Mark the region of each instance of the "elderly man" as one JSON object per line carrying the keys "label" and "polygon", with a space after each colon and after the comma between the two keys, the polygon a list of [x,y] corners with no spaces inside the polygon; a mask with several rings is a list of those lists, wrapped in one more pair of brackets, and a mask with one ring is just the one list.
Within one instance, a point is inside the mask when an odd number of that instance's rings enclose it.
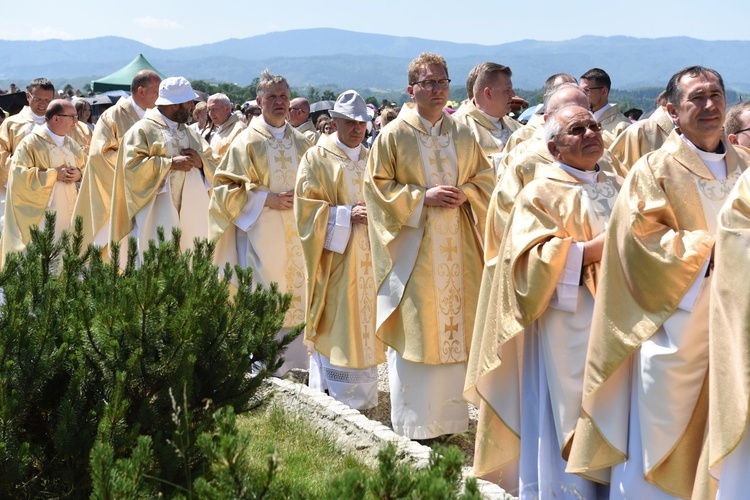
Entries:
{"label": "elderly man", "polygon": [[218,93],[210,96],[207,102],[208,115],[211,119],[212,125],[205,136],[215,156],[217,163],[224,157],[234,139],[244,130],[246,125],[232,111],[231,100],[224,94]]}
{"label": "elderly man", "polygon": [[[304,135],[286,122],[290,104],[289,87],[286,79],[265,70],[259,78],[257,99],[262,112],[232,143],[217,170],[211,200],[209,220],[211,238],[217,240],[216,261],[222,266],[227,262],[253,268],[253,281],[267,287],[276,281],[281,292],[294,295],[278,336],[283,336],[305,319],[305,263],[293,212],[294,188],[300,159],[311,145]],[[303,339],[299,338],[286,349],[284,363],[276,374],[282,375],[294,368],[309,368],[309,358]]]}
{"label": "elderly man", "polygon": [[2,233],[2,260],[10,252],[24,251],[30,240],[30,226],[43,224],[45,210],[56,212],[55,237],[70,227],[72,213],[77,194],[76,182],[80,180],[85,163],[85,153],[70,136],[74,131],[77,118],[75,107],[68,100],[52,100],[45,113],[45,124],[34,128],[31,134],[22,139],[16,148],[12,158],[4,225]]}
{"label": "elderly man", "polygon": [[160,83],[155,108],[146,110],[144,117],[131,127],[123,137],[117,159],[111,209],[110,241],[119,242],[130,234],[137,239],[139,257],[148,247],[148,241],[157,238],[157,227],[163,227],[168,238],[173,227],[180,226],[182,233],[181,248],[192,249],[194,237],[207,237],[208,187],[213,179],[214,166],[210,149],[200,136],[186,125],[194,106],[196,95],[188,81],[181,77],[170,77]]}
{"label": "elderly man", "polygon": [[605,146],[609,146],[612,142],[631,122],[619,109],[615,103],[609,103],[608,98],[611,87],[611,80],[608,74],[603,70],[599,68],[592,68],[580,76],[580,88],[587,94],[595,117],[605,132],[603,136],[605,140]]}
{"label": "elderly man", "polygon": [[750,102],[745,101],[736,104],[730,108],[727,112],[724,126],[724,130],[728,140],[733,146],[741,146],[744,148],[750,148]]}
{"label": "elderly man", "polygon": [[454,114],[453,118],[469,126],[478,143],[495,167],[497,175],[502,157],[501,153],[511,134],[521,126],[518,122],[507,116],[511,109],[511,103],[514,96],[511,79],[512,73],[510,68],[496,63],[485,62],[474,68],[469,75],[474,77],[473,92],[473,99],[459,108],[458,112]]}
{"label": "elderly man", "polygon": [[725,95],[722,77],[713,70],[696,66],[678,71],[667,84],[667,111],[678,127],[660,149],[641,158],[628,175],[610,218],[586,366],[581,417],[576,427],[567,471],[593,475],[612,466],[611,482],[612,492],[626,492],[631,498],[690,498],[703,441],[707,412],[708,318],[713,248],[719,210],[747,164],[748,157],[723,140]]}
{"label": "elderly man", "polygon": [[[9,117],[0,124],[0,213],[4,212],[4,207],[6,196],[6,190],[12,157],[21,140],[32,132],[34,126],[45,124],[45,114],[48,106],[55,96],[54,85],[48,80],[44,78],[37,78],[30,83],[27,89],[26,95],[28,103],[18,114]],[[1,232],[4,219],[0,219],[0,230]]]}
{"label": "elderly man", "polygon": [[389,348],[387,353],[390,383],[391,415],[394,431],[413,439],[424,439],[465,431],[468,426],[467,404],[461,400],[462,383],[465,375],[482,266],[482,245],[476,227],[483,227],[493,180],[492,168],[468,127],[453,120],[443,110],[448,98],[450,81],[445,60],[439,54],[423,53],[409,64],[407,92],[415,103],[405,105],[397,119],[383,129],[374,144],[368,163],[364,190],[377,291],[377,335]]}
{"label": "elderly man", "polygon": [[289,123],[296,128],[299,132],[303,133],[308,140],[313,144],[317,142],[319,135],[315,127],[310,118],[310,105],[308,100],[303,97],[297,97],[290,102],[289,115]]}
{"label": "elderly man", "polygon": [[121,140],[125,133],[139,120],[143,118],[146,110],[154,107],[157,98],[161,79],[158,74],[150,70],[143,70],[136,73],[131,83],[131,96],[121,99],[113,106],[104,111],[97,122],[92,136],[87,165],[81,185],[81,189],[74,210],[74,217],[81,216],[83,220],[83,246],[93,243],[103,248],[108,246],[110,210],[116,165]]}
{"label": "elderly man", "polygon": [[378,401],[377,378],[377,365],[385,361],[385,348],[375,336],[375,291],[367,226],[367,209],[363,200],[362,187],[368,150],[362,146],[367,122],[371,120],[365,101],[355,90],[348,90],[339,96],[330,114],[336,125],[336,132],[323,138],[305,154],[300,164],[295,194],[295,215],[305,257],[307,280],[306,339],[314,345],[310,366],[310,385],[359,410],[375,407]]}
{"label": "elderly man", "polygon": [[[604,148],[599,125],[586,107],[568,106],[558,110],[545,121],[545,135],[554,163],[538,167],[535,181],[527,185],[516,198],[502,245],[485,326],[498,338],[496,342],[479,346],[477,355],[489,360],[500,357],[502,364],[494,375],[486,396],[498,411],[507,438],[499,441],[476,439],[479,455],[494,455],[498,463],[505,466],[502,483],[506,490],[518,491],[519,497],[561,497],[596,498],[596,483],[566,473],[562,455],[579,417],[585,359],[607,220],[619,188],[619,178],[597,167]],[[519,469],[518,477],[509,472],[517,460]]]}

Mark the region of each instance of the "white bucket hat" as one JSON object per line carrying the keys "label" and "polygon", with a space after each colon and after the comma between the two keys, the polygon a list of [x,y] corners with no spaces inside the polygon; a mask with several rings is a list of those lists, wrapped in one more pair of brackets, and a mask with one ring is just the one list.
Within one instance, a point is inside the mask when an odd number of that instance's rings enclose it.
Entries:
{"label": "white bucket hat", "polygon": [[347,90],[340,95],[335,102],[333,110],[329,111],[330,116],[334,118],[340,118],[349,119],[362,122],[367,122],[373,119],[364,100],[355,90]]}
{"label": "white bucket hat", "polygon": [[182,77],[170,77],[161,81],[159,88],[159,95],[155,103],[157,105],[168,105],[179,104],[197,99],[199,97],[193,90],[188,80]]}

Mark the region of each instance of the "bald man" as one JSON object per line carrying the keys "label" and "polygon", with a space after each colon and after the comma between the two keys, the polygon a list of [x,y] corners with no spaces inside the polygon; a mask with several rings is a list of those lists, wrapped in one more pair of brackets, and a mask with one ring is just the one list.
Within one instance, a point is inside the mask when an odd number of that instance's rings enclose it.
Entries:
{"label": "bald man", "polygon": [[319,135],[314,125],[310,119],[310,105],[308,100],[303,97],[297,97],[290,102],[289,115],[289,123],[293,126],[300,132],[313,144],[317,142]]}

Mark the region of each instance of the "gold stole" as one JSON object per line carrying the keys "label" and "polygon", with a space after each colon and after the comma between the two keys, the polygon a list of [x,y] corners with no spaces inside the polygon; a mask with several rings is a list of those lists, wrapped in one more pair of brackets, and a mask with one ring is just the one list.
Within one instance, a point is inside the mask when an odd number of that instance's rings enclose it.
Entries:
{"label": "gold stole", "polygon": [[[305,320],[305,284],[304,257],[297,229],[293,210],[279,211],[282,221],[287,257],[285,276],[286,285],[282,288],[282,292],[293,294],[292,303],[286,314],[284,325],[297,325]],[[294,191],[298,165],[297,160],[298,156],[292,134],[280,139],[276,139],[272,137],[265,141],[268,162],[269,180],[269,191],[276,193],[290,191]]]}
{"label": "gold stole", "polygon": [[[444,364],[458,362],[464,360],[466,352],[462,296],[464,296],[463,271],[462,238],[459,221],[460,214],[459,209],[447,209],[439,207],[424,207],[426,212],[425,232],[432,235],[433,276],[435,288],[436,320],[440,349],[440,362]],[[427,136],[415,130],[422,165],[428,189],[440,185],[457,186],[457,160],[451,135]]]}

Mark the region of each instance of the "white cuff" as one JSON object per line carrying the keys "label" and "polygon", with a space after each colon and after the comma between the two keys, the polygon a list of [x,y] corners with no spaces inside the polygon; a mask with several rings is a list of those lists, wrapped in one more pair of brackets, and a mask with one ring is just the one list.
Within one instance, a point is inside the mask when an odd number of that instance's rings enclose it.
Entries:
{"label": "white cuff", "polygon": [[583,259],[584,242],[574,242],[569,248],[563,272],[556,287],[556,289],[550,302],[549,307],[560,310],[570,312],[576,312]]}
{"label": "white cuff", "polygon": [[426,192],[422,197],[419,204],[412,213],[405,223],[405,225],[409,227],[416,228],[420,227],[422,220],[422,213],[424,205],[424,201],[426,196]]}
{"label": "white cuff", "polygon": [[264,206],[268,193],[264,191],[250,191],[248,194],[248,200],[242,211],[237,216],[234,221],[234,224],[243,231],[247,232],[258,218]]}
{"label": "white cuff", "polygon": [[701,269],[699,274],[679,304],[678,308],[688,312],[692,311],[695,302],[697,298],[704,280],[710,260],[710,254]]}
{"label": "white cuff", "polygon": [[329,208],[329,219],[327,227],[324,248],[331,251],[341,254],[345,251],[351,232],[351,216],[352,206],[341,205]]}

